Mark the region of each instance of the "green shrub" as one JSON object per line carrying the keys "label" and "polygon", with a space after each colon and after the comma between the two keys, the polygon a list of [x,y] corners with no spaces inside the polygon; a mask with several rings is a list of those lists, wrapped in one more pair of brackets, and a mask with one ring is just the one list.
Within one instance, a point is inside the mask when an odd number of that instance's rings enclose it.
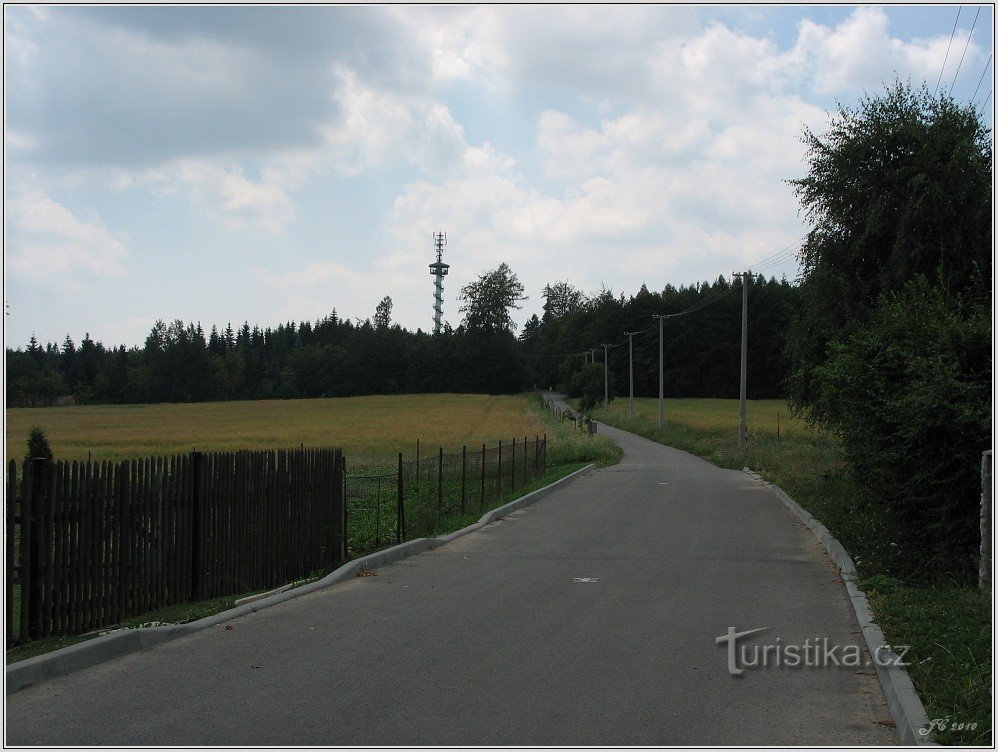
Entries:
{"label": "green shrub", "polygon": [[[603,401],[605,386],[604,366],[593,363],[585,366],[573,375],[567,386],[568,397],[579,398],[579,410],[587,413]],[[610,394],[611,401],[614,395]]]}
{"label": "green shrub", "polygon": [[920,277],[898,292],[881,297],[868,326],[830,348],[828,360],[818,369],[819,378],[828,386],[818,410],[841,437],[847,458],[859,476],[888,505],[891,521],[904,531],[914,568],[942,567],[950,571],[971,573],[978,544],[981,452],[990,446],[990,312],[984,305],[969,306]]}

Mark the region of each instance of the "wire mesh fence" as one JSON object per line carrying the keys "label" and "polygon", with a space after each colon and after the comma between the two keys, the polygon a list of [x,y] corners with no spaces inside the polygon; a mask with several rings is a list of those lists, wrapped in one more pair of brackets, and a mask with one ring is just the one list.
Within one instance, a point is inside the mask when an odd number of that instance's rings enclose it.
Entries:
{"label": "wire mesh fence", "polygon": [[446,451],[442,445],[430,450],[421,444],[418,454],[409,459],[402,453],[397,454],[395,472],[375,474],[348,471],[346,478],[346,498],[349,536],[348,543],[350,556],[362,555],[388,545],[438,534],[463,516],[484,512],[506,493],[518,490],[545,471],[547,463],[547,436],[483,443],[479,446],[461,446],[459,451]]}
{"label": "wire mesh fence", "polygon": [[570,408],[560,406],[547,399],[541,401],[543,405],[558,421],[572,423],[577,430],[584,432],[591,436],[596,434],[598,424],[590,418],[575,411]]}

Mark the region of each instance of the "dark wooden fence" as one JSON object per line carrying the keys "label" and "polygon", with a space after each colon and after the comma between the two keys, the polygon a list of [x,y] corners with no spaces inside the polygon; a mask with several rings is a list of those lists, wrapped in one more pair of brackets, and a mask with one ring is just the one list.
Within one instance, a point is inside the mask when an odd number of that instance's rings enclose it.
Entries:
{"label": "dark wooden fence", "polygon": [[7,624],[8,646],[46,637],[85,633],[170,604],[270,588],[335,567],[346,559],[345,464],[340,449],[304,449],[285,451],[199,453],[117,462],[24,461],[19,475],[17,462],[10,461],[7,482]]}

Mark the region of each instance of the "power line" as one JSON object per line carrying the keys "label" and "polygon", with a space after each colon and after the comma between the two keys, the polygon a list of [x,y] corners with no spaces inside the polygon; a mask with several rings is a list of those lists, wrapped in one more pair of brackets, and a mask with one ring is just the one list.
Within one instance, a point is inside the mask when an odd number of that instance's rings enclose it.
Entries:
{"label": "power line", "polygon": [[[673,318],[689,314],[703,309],[717,302],[731,293],[735,288],[732,286],[724,290],[715,294],[711,297],[698,301],[687,309],[673,314],[666,314],[664,318]],[[777,266],[790,258],[806,236],[806,234],[780,251],[763,260],[770,259],[769,264],[763,264],[761,268],[765,269]],[[759,266],[753,264],[758,272]]]}
{"label": "power line", "polygon": [[948,56],[959,20],[961,9],[959,6],[958,11],[947,49],[943,64],[938,77],[936,85],[933,92],[933,96],[934,98],[938,90],[948,57]]}
{"label": "power line", "polygon": [[[652,315],[652,321],[657,320],[660,328],[663,320],[667,318],[675,318],[699,311],[725,298],[735,290],[736,286],[732,285],[723,290],[697,301],[688,308],[678,312],[670,314]],[[767,269],[778,266],[793,257],[807,237],[807,233],[775,253],[763,258],[759,263],[753,265],[757,275],[761,269]],[[626,342],[634,335],[645,333],[655,328],[655,324],[650,324],[644,328],[631,332],[625,332],[622,338],[616,342],[599,343],[606,355],[607,350],[622,346]],[[534,357],[549,358],[558,358],[562,359],[594,353],[595,347],[581,351],[569,353],[540,355]]]}
{"label": "power line", "polygon": [[993,51],[989,56],[988,60],[985,65],[978,83],[971,98],[971,103],[975,100],[979,89],[982,82],[986,74],[988,68],[993,58]]}
{"label": "power line", "polygon": [[959,73],[973,34],[981,9],[979,6],[973,23],[969,33],[968,38],[955,75],[951,84],[950,93],[955,85]]}
{"label": "power line", "polygon": [[760,267],[768,262],[772,259],[778,256],[782,256],[806,239],[809,233],[805,233],[805,234],[793,241],[782,249],[771,255],[757,261],[753,266]]}

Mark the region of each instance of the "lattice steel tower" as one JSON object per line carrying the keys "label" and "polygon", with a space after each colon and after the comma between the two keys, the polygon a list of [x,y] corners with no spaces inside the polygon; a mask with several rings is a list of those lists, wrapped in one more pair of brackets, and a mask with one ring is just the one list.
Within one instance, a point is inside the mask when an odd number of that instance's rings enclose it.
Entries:
{"label": "lattice steel tower", "polygon": [[448,275],[449,265],[442,262],[442,254],[447,242],[446,232],[434,233],[435,247],[437,259],[435,263],[429,265],[431,275],[435,277],[434,309],[434,334],[439,334],[442,326],[443,291],[443,276]]}

